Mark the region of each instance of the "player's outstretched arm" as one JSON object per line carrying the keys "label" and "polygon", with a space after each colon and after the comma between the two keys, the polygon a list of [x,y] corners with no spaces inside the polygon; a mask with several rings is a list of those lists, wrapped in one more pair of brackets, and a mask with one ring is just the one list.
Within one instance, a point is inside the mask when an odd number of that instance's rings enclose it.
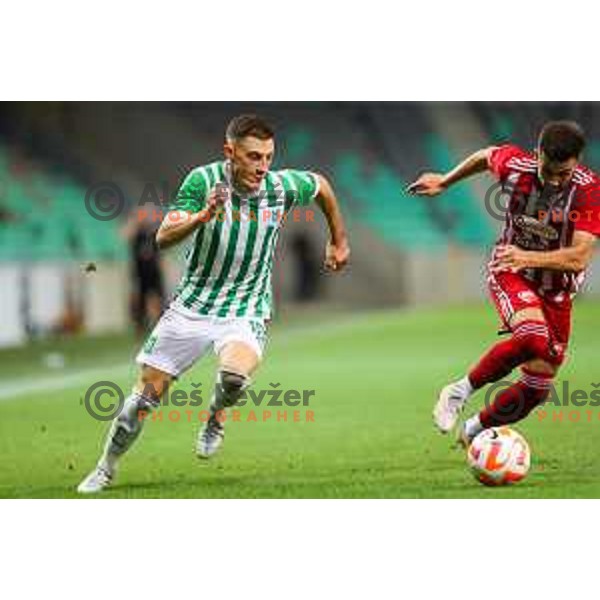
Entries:
{"label": "player's outstretched arm", "polygon": [[349,260],[350,252],[348,240],[345,225],[337,199],[330,183],[325,177],[318,175],[319,183],[319,191],[315,200],[325,217],[328,225],[330,236],[326,249],[326,254],[324,266],[327,270],[334,271],[338,271],[344,268]]}
{"label": "player's outstretched arm", "polygon": [[180,210],[174,210],[169,212],[164,218],[156,235],[156,240],[158,247],[162,250],[170,247],[180,242],[200,227],[212,219],[219,207],[223,205],[225,198],[219,190],[215,189],[210,193],[205,206],[202,210],[195,212]]}
{"label": "player's outstretched arm", "polygon": [[438,173],[424,173],[414,182],[407,187],[407,192],[411,194],[423,196],[437,196],[450,186],[462,180],[487,170],[490,153],[494,150],[494,147],[490,147],[479,150],[471,155],[446,174]]}
{"label": "player's outstretched arm", "polygon": [[526,268],[542,268],[563,271],[571,271],[578,272],[584,270],[589,264],[592,258],[596,238],[593,234],[583,231],[576,231],[573,236],[573,245],[550,251],[527,251],[511,245],[499,247],[497,251],[495,260],[490,267],[493,272],[510,271],[517,272]]}

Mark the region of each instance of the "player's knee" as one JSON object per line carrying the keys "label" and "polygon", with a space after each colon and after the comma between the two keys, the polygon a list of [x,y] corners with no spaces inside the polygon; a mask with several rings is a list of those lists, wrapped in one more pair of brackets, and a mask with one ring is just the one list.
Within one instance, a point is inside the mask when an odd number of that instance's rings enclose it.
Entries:
{"label": "player's knee", "polygon": [[171,381],[171,377],[165,373],[150,367],[144,367],[141,371],[138,380],[136,388],[138,392],[149,398],[160,399]]}
{"label": "player's knee", "polygon": [[524,353],[529,360],[540,360],[556,367],[560,366],[565,359],[564,349],[561,345],[552,343],[549,330],[547,324],[542,321],[523,321],[513,328],[513,333],[514,337],[523,349]]}
{"label": "player's knee", "polygon": [[221,370],[219,373],[218,382],[220,386],[223,399],[223,404],[226,406],[232,406],[239,400],[247,386],[248,386],[249,380],[247,376],[229,371]]}
{"label": "player's knee", "polygon": [[545,360],[536,358],[527,362],[522,365],[522,369],[523,369],[527,372],[541,376],[554,377],[556,376],[561,366],[547,362]]}
{"label": "player's knee", "polygon": [[524,396],[523,401],[524,401],[527,414],[537,407],[544,403],[550,395],[554,379],[554,371],[549,364],[544,368],[540,369],[541,365],[533,361],[521,368],[521,376],[519,381],[522,386]]}

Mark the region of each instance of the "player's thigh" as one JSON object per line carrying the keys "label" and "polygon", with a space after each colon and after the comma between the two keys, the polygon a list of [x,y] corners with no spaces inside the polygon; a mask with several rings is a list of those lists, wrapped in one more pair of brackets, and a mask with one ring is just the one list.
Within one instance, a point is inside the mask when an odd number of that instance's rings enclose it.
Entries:
{"label": "player's thigh", "polygon": [[174,378],[178,377],[189,368],[208,351],[212,343],[213,335],[210,319],[199,318],[193,318],[169,308],[162,316],[152,332],[148,337],[136,359],[138,364],[146,366],[167,374]]}
{"label": "player's thigh", "polygon": [[533,289],[530,283],[519,273],[505,272],[501,273],[488,275],[488,291],[497,311],[505,326],[510,329],[520,322],[527,320],[545,321],[542,299]]}
{"label": "player's thigh", "polygon": [[542,309],[534,312],[522,311],[516,316],[520,321],[527,320],[543,321],[547,324],[550,336],[549,341],[552,354],[556,359],[552,362],[541,359],[533,359],[524,365],[529,372],[555,376],[566,358],[566,354],[569,343],[571,324],[571,299],[566,295],[563,301],[548,300],[543,303]]}
{"label": "player's thigh", "polygon": [[572,300],[567,294],[559,296],[559,299],[548,300],[544,305],[544,311],[546,319],[550,332],[552,348],[555,353],[561,355],[566,358],[568,348],[570,340],[571,332]]}

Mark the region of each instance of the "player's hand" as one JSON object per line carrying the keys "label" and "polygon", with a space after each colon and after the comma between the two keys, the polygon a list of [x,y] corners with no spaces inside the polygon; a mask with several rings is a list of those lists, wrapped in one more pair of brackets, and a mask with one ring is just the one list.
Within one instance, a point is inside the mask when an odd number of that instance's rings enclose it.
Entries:
{"label": "player's hand", "polygon": [[350,254],[349,246],[347,242],[342,242],[338,244],[334,244],[328,241],[326,248],[326,252],[324,266],[327,271],[335,272],[340,271],[347,265]]}
{"label": "player's hand", "polygon": [[528,252],[512,245],[507,245],[505,246],[500,246],[496,251],[496,255],[494,260],[490,265],[490,269],[492,273],[496,273],[506,271],[515,272],[515,273],[529,266]]}
{"label": "player's hand", "polygon": [[229,199],[229,190],[227,186],[223,184],[217,184],[211,191],[206,201],[205,209],[207,210],[211,217],[224,206]]}
{"label": "player's hand", "polygon": [[444,175],[439,173],[424,173],[414,182],[408,186],[406,191],[411,194],[430,197],[438,195],[444,191],[447,187]]}

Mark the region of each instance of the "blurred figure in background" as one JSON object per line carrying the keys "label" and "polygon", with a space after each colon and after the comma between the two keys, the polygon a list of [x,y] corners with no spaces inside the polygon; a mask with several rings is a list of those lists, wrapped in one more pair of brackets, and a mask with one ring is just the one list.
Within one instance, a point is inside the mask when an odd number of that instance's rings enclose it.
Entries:
{"label": "blurred figure in background", "polygon": [[135,327],[136,336],[141,339],[157,322],[163,309],[164,297],[164,287],[161,260],[156,241],[156,232],[160,223],[149,216],[143,217],[134,209],[128,218],[127,222],[122,231],[129,243],[131,262],[132,287],[130,302],[131,317]]}
{"label": "blurred figure in background", "polygon": [[310,237],[301,231],[295,235],[291,241],[291,249],[295,260],[297,264],[294,294],[295,299],[299,302],[309,302],[318,298],[321,280],[320,276],[321,264],[320,255],[312,243]]}

